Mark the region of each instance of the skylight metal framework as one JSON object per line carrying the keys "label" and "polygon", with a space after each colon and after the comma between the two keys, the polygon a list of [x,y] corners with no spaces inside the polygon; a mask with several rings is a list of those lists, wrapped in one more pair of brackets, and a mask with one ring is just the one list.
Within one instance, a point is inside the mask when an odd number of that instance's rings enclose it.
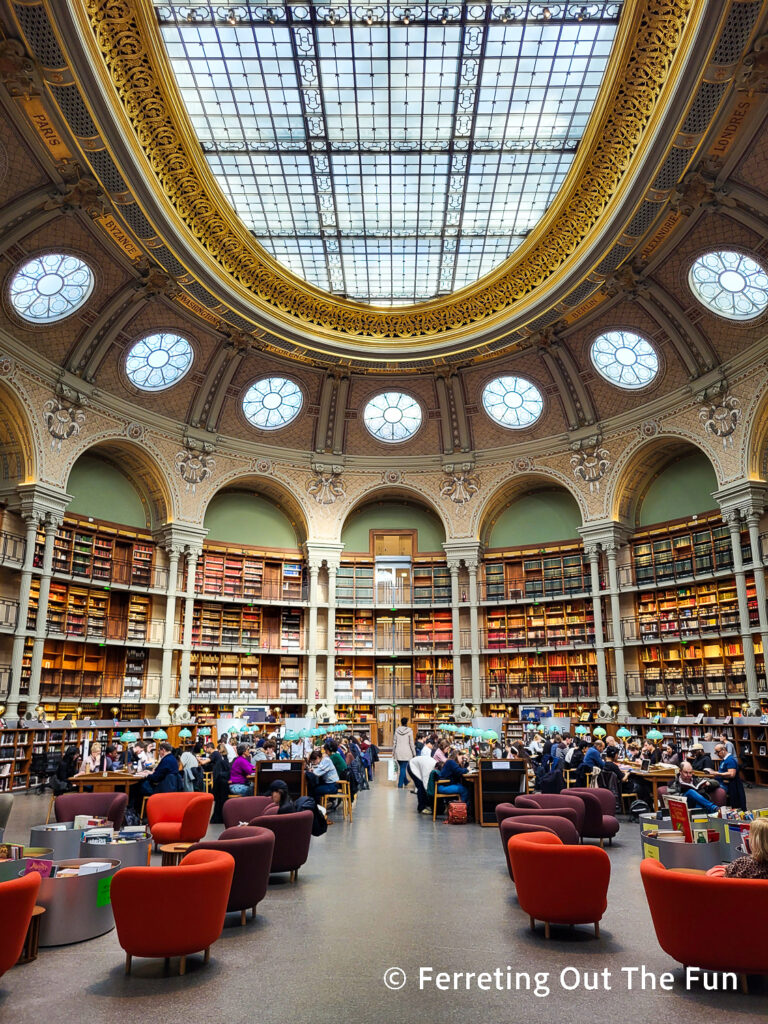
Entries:
{"label": "skylight metal framework", "polygon": [[269,253],[297,275],[329,292],[376,304],[403,304],[451,293],[492,270],[519,245],[546,210],[568,171],[597,97],[624,0],[599,0],[589,4],[341,5],[155,4],[159,25],[181,93],[209,165],[238,214]]}

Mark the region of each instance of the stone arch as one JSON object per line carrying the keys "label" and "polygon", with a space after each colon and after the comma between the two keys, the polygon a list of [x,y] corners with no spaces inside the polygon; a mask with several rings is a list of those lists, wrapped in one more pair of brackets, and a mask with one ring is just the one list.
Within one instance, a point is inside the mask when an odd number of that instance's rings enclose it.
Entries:
{"label": "stone arch", "polygon": [[446,540],[452,535],[451,525],[444,512],[436,503],[432,495],[411,484],[397,483],[390,485],[375,482],[364,490],[357,493],[351,503],[346,507],[338,525],[338,533],[336,539],[340,541],[342,532],[350,516],[360,508],[377,500],[388,501],[401,499],[420,503],[437,517],[442,527]]}
{"label": "stone arch", "polygon": [[112,464],[126,476],[134,486],[144,507],[149,528],[155,529],[176,519],[175,504],[168,473],[156,455],[140,442],[121,437],[88,440],[74,452],[67,473],[67,481],[76,462],[84,454],[99,456]]}
{"label": "stone arch", "polygon": [[743,409],[743,418],[746,434],[742,452],[743,456],[742,475],[748,479],[768,480],[768,387],[764,383],[747,407]]}
{"label": "stone arch", "polygon": [[583,497],[567,478],[555,471],[548,468],[541,470],[537,469],[517,474],[498,485],[488,496],[476,514],[474,522],[474,534],[482,543],[486,544],[492,528],[501,512],[515,500],[531,492],[555,488],[561,488],[575,501],[580,512],[583,524],[587,516],[587,507]]}
{"label": "stone arch", "polygon": [[272,476],[249,473],[239,469],[218,481],[216,489],[211,491],[204,503],[200,505],[199,522],[203,523],[209,507],[214,498],[227,491],[251,491],[259,497],[267,499],[286,515],[295,531],[298,544],[302,544],[309,538],[309,520],[307,512],[288,484],[281,481]]}
{"label": "stone arch", "polygon": [[0,487],[10,489],[21,483],[37,480],[40,469],[38,454],[40,448],[40,439],[21,399],[9,385],[2,383],[0,387]]}
{"label": "stone arch", "polygon": [[720,464],[708,448],[692,437],[684,434],[665,434],[641,441],[627,449],[617,461],[611,491],[607,499],[610,517],[634,529],[640,505],[650,485],[657,475],[677,457],[695,453],[704,455],[712,465],[718,485],[722,486],[723,476]]}

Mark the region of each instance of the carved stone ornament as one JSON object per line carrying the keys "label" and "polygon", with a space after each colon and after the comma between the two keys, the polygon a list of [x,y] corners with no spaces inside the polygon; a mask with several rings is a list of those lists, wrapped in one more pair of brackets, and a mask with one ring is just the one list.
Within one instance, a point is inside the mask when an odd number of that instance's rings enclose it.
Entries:
{"label": "carved stone ornament", "polygon": [[309,478],[306,483],[306,490],[318,504],[326,505],[335,503],[336,499],[345,495],[345,487],[340,473],[326,470],[316,471],[314,476]]}
{"label": "carved stone ornament", "polygon": [[136,441],[141,439],[144,434],[144,427],[139,423],[134,421],[128,423],[125,430],[126,436],[130,439]]}
{"label": "carved stone ornament", "polygon": [[16,364],[14,359],[9,356],[0,356],[0,376],[5,377],[11,377],[14,373],[16,369]]}
{"label": "carved stone ornament", "polygon": [[457,504],[462,505],[468,503],[479,490],[481,485],[479,477],[468,472],[461,471],[457,473],[449,474],[441,485],[440,492],[443,497],[448,498]]}
{"label": "carved stone ornament", "polygon": [[727,395],[711,404],[703,406],[700,411],[700,419],[703,425],[704,432],[722,440],[724,448],[733,446],[733,435],[741,419],[740,399]]}
{"label": "carved stone ornament", "polygon": [[401,482],[402,478],[402,473],[398,470],[389,470],[382,474],[382,481],[389,484],[397,484]]}
{"label": "carved stone ornament", "polygon": [[141,277],[138,284],[147,297],[162,296],[173,298],[181,294],[182,289],[174,277],[155,264],[145,264],[140,267]]}
{"label": "carved stone ornament", "polygon": [[690,216],[695,210],[701,207],[718,205],[735,206],[734,200],[728,197],[723,190],[716,185],[715,180],[696,171],[688,175],[676,186],[671,195],[669,202],[671,207],[686,216]]}
{"label": "carved stone ornament", "polygon": [[573,455],[570,461],[576,479],[588,483],[590,493],[599,492],[600,486],[600,481],[605,475],[611,465],[610,454],[606,448],[596,446],[592,448],[583,449]]}
{"label": "carved stone ornament", "polygon": [[267,474],[272,472],[272,462],[268,459],[263,458],[256,460],[254,467],[256,471],[262,474]]}
{"label": "carved stone ornament", "polygon": [[39,94],[34,82],[34,64],[27,56],[24,48],[20,41],[15,39],[5,39],[0,42],[0,83],[4,84],[11,96],[30,96]]}
{"label": "carved stone ornament", "polygon": [[95,218],[103,215],[106,210],[106,198],[102,189],[94,179],[87,177],[83,177],[68,186],[63,192],[53,194],[49,200],[44,204],[44,209],[80,209]]}
{"label": "carved stone ornament", "polygon": [[190,449],[186,451],[179,451],[175,458],[175,464],[183,480],[186,484],[186,491],[195,494],[197,485],[210,478],[215,465],[215,459],[205,452],[194,449]]}
{"label": "carved stone ornament", "polygon": [[83,409],[62,404],[61,399],[57,397],[49,400],[43,404],[43,419],[47,429],[52,438],[51,449],[61,451],[62,442],[78,435],[86,419]]}
{"label": "carved stone ornament", "polygon": [[651,419],[644,421],[639,428],[640,434],[643,438],[653,438],[659,433],[660,426],[657,420]]}
{"label": "carved stone ornament", "polygon": [[532,470],[533,466],[533,460],[528,457],[520,457],[513,461],[514,469],[518,472],[528,472]]}
{"label": "carved stone ornament", "polygon": [[0,185],[4,182],[7,175],[9,163],[8,158],[7,150],[4,145],[0,141]]}
{"label": "carved stone ornament", "polygon": [[746,55],[735,76],[735,85],[738,90],[748,92],[750,96],[754,93],[764,93],[768,91],[768,36],[764,35],[757,39],[751,52]]}

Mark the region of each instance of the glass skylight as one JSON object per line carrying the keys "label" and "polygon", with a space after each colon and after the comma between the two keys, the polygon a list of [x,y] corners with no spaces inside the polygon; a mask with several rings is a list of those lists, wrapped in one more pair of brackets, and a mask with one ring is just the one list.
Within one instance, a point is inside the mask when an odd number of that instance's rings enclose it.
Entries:
{"label": "glass skylight", "polygon": [[243,399],[243,410],[247,419],[255,426],[267,430],[278,429],[290,423],[298,414],[303,403],[303,394],[299,386],[292,380],[280,377],[269,377],[257,381],[250,386]]}
{"label": "glass skylight", "polygon": [[538,388],[525,378],[513,376],[498,377],[487,384],[482,393],[483,406],[490,417],[501,425],[513,429],[519,429],[531,426],[540,416],[543,409],[543,398]]}
{"label": "glass skylight", "polygon": [[413,398],[405,393],[391,391],[377,395],[366,404],[363,415],[365,426],[373,436],[382,441],[392,443],[406,440],[415,434],[422,422],[422,412],[419,403]]}
{"label": "glass skylight", "polygon": [[85,303],[93,290],[94,282],[93,273],[86,263],[74,256],[60,253],[50,253],[34,258],[23,264],[13,277],[10,286],[10,299],[15,310],[23,319],[35,324],[49,324],[65,318],[74,312]]}
{"label": "glass skylight", "polygon": [[703,255],[693,263],[689,273],[689,285],[703,304],[716,313],[726,318],[736,320],[748,320],[758,316],[768,307],[768,275],[761,265],[742,253],[727,251],[715,251]]}
{"label": "glass skylight", "polygon": [[512,6],[379,5],[375,6],[155,4],[163,39],[187,110],[213,173],[238,214],[263,246],[288,269],[324,290],[377,304],[403,304],[453,292],[497,267],[523,240],[549,206],[570,167],[600,88],[623,0],[585,4],[519,4]]}
{"label": "glass skylight", "polygon": [[652,381],[658,373],[659,363],[656,351],[646,339],[632,332],[620,330],[614,330],[603,334],[596,338],[590,349],[590,355],[593,363],[600,375],[617,386],[627,389],[636,389],[644,387]]}
{"label": "glass skylight", "polygon": [[189,342],[183,337],[173,333],[165,332],[150,335],[136,342],[129,351],[126,357],[125,369],[130,380],[137,388],[147,391],[158,391],[166,389],[181,379],[190,368],[193,358],[193,351]]}

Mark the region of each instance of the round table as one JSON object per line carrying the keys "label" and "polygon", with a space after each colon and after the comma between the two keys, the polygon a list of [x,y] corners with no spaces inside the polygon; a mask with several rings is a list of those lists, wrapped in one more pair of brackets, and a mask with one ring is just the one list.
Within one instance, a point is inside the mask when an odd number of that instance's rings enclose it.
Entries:
{"label": "round table", "polygon": [[181,861],[184,855],[190,847],[195,844],[189,843],[180,843],[168,844],[160,846],[159,849],[162,856],[161,866],[177,866]]}

